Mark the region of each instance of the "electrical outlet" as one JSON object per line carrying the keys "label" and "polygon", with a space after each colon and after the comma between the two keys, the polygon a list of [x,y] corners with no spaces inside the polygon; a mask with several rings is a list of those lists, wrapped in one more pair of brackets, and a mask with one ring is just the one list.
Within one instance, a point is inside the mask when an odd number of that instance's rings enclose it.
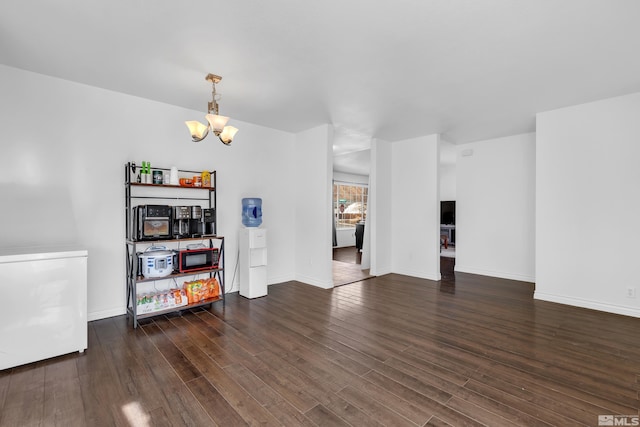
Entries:
{"label": "electrical outlet", "polygon": [[627,297],[630,298],[636,298],[636,288],[634,287],[628,287],[627,290]]}

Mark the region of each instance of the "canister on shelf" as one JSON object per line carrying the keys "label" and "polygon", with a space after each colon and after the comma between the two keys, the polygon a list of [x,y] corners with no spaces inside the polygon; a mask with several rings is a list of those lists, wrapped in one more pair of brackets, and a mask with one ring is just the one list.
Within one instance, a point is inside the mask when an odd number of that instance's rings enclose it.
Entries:
{"label": "canister on shelf", "polygon": [[177,167],[173,166],[170,170],[170,182],[168,182],[172,185],[179,185],[179,176]]}
{"label": "canister on shelf", "polygon": [[160,170],[154,170],[153,173],[153,184],[163,184],[163,172]]}
{"label": "canister on shelf", "polygon": [[202,183],[202,187],[211,187],[211,176],[209,171],[202,171],[201,176]]}

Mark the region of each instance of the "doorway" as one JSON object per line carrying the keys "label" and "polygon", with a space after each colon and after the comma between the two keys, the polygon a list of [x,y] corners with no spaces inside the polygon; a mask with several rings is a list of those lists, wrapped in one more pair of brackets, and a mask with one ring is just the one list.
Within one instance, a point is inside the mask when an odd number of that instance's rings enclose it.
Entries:
{"label": "doorway", "polygon": [[456,174],[457,152],[455,145],[441,139],[440,144],[439,175],[440,213],[440,241],[441,275],[443,279],[448,276],[452,276],[455,267],[456,255]]}
{"label": "doorway", "polygon": [[[368,201],[368,177],[364,176],[358,177],[351,175],[353,182],[339,181],[334,180],[333,185],[332,208],[334,223],[333,262],[332,263],[333,285],[338,286],[370,278],[369,269],[362,269],[362,256],[364,233]],[[342,178],[345,178],[345,174],[341,173]]]}
{"label": "doorway", "polygon": [[355,130],[337,126],[334,130],[332,143],[333,199],[330,207],[333,220],[333,285],[338,286],[371,277],[369,271],[370,256],[367,242],[363,245],[363,230],[366,226],[366,218],[368,197],[369,179],[371,168],[371,137]]}

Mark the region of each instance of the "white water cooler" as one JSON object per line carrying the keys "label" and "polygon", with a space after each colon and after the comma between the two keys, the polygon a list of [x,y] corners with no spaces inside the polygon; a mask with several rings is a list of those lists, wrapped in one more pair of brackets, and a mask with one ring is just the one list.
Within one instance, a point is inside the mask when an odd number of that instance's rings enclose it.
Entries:
{"label": "white water cooler", "polygon": [[266,240],[267,230],[255,227],[249,227],[240,229],[239,244],[239,252],[240,284],[239,291],[240,295],[249,298],[257,298],[267,295],[267,244]]}

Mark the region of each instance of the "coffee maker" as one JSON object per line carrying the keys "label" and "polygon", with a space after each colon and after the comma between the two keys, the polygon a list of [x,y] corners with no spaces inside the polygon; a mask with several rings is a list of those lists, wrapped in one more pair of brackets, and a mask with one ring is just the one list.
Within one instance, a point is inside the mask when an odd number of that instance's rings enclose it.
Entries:
{"label": "coffee maker", "polygon": [[205,233],[203,233],[202,210],[202,206],[191,206],[190,209],[189,232],[190,237],[200,237]]}
{"label": "coffee maker", "polygon": [[174,220],[173,223],[173,233],[174,237],[179,238],[185,238],[191,236],[190,230],[191,208],[188,206],[174,206],[173,209],[174,210],[173,215]]}
{"label": "coffee maker", "polygon": [[203,211],[203,218],[204,234],[209,235],[215,235],[215,208],[204,208]]}

